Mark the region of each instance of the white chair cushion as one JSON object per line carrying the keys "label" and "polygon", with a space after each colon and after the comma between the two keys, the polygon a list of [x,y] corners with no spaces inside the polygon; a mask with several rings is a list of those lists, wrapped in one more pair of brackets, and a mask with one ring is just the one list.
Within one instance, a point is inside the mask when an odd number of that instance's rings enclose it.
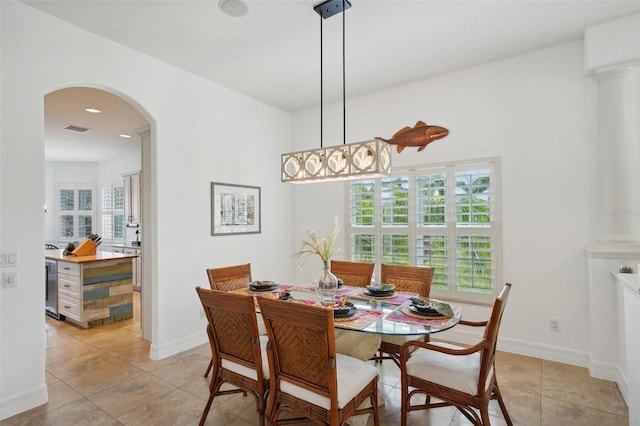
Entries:
{"label": "white chair cushion", "polygon": [[[352,399],[370,382],[378,375],[377,369],[373,365],[355,358],[342,354],[336,354],[338,400],[338,408],[341,409]],[[281,390],[298,398],[328,410],[331,410],[330,399],[309,390],[296,385],[283,379],[281,382]]]}
{"label": "white chair cushion", "polygon": [[[413,352],[406,364],[406,370],[408,375],[416,377],[473,395],[477,395],[480,366],[480,353],[477,352],[469,355],[450,355],[427,349],[420,348]],[[455,345],[445,343],[432,343],[433,345],[455,349],[465,349]],[[486,390],[490,384],[493,373],[492,369],[485,384]]]}
{"label": "white chair cushion", "polygon": [[[253,380],[257,380],[257,372],[253,369],[237,363],[226,359],[221,359],[221,366],[226,369],[249,378]],[[262,362],[262,366],[263,374],[265,379],[269,379],[269,368],[266,347],[269,340],[267,336],[259,336],[261,352]]]}
{"label": "white chair cushion", "polygon": [[266,336],[267,334],[266,327],[264,323],[264,319],[260,313],[256,313],[258,329],[258,334],[261,336]]}
{"label": "white chair cushion", "polygon": [[380,335],[366,333],[355,331],[340,329],[335,329],[335,336],[336,352],[342,354],[350,356],[364,361],[369,359],[375,355],[380,345],[381,339]]}

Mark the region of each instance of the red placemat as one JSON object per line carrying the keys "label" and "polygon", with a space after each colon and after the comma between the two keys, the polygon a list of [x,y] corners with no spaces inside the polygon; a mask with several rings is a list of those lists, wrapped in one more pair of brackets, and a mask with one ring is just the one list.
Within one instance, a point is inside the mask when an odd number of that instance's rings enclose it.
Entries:
{"label": "red placemat", "polygon": [[353,318],[340,318],[339,320],[335,319],[335,323],[336,327],[343,328],[353,329],[358,330],[362,330],[381,317],[383,313],[379,311],[358,310],[356,314]]}
{"label": "red placemat", "polygon": [[[394,321],[439,327],[443,326],[454,320],[455,317],[438,317],[434,318],[428,317],[419,317],[411,313],[409,309],[411,302],[407,301],[400,306],[388,315],[385,319]],[[452,305],[455,314],[459,313],[460,308]]]}

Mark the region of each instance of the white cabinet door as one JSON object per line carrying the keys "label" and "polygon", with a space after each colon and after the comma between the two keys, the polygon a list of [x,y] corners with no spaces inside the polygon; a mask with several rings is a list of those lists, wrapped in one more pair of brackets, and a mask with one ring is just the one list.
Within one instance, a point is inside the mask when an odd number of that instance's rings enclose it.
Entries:
{"label": "white cabinet door", "polygon": [[133,289],[139,291],[140,291],[142,283],[142,279],[141,274],[142,274],[141,261],[141,257],[142,251],[138,249],[130,248],[125,248],[124,251],[125,254],[134,254],[139,256],[133,260]]}
{"label": "white cabinet door", "polygon": [[123,175],[125,195],[125,204],[124,208],[125,212],[125,220],[131,223],[136,223],[141,221],[141,211],[140,207],[141,203],[141,176],[139,172],[137,173]]}

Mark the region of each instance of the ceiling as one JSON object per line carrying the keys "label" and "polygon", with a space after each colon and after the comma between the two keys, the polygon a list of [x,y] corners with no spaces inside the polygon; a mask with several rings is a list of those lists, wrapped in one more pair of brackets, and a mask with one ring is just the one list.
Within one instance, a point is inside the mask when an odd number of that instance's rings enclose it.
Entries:
{"label": "ceiling", "polygon": [[[45,140],[45,160],[50,161],[98,162],[114,158],[127,153],[140,153],[141,143],[135,129],[140,129],[148,124],[144,116],[130,104],[119,97],[99,89],[76,87],[59,90],[45,95],[44,104],[45,122],[44,126]],[[69,125],[90,130],[85,132],[64,129]],[[101,113],[91,113],[84,110],[89,107],[99,109]],[[119,135],[130,135],[129,139]]]}
{"label": "ceiling", "polygon": [[[351,97],[485,63],[581,38],[586,27],[640,12],[640,0],[610,1],[520,1],[351,0],[352,8],[323,22],[324,102],[342,99],[342,16],[345,20],[346,96]],[[168,1],[112,0],[21,0],[29,5],[121,44],[287,111],[294,111],[318,105],[320,101],[320,18],[312,9],[317,0],[245,0],[249,8],[247,16],[236,18],[221,13],[217,0],[172,0]]]}

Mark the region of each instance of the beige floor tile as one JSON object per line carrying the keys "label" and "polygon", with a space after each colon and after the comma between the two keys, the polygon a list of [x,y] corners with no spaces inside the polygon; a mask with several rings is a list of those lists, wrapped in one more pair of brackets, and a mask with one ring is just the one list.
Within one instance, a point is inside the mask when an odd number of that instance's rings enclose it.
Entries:
{"label": "beige floor tile", "polygon": [[[454,415],[455,409],[451,407],[444,407],[435,409],[416,411],[408,413],[407,420],[408,426],[419,425],[448,425]],[[396,425],[400,424],[401,414],[401,391],[399,387],[394,387],[387,392],[384,396],[384,405],[379,407],[380,425]],[[424,397],[416,396],[412,400],[412,404],[419,404],[424,402]]]}
{"label": "beige floor tile", "polygon": [[372,361],[368,361],[378,368],[379,382],[387,385],[399,387],[400,385],[400,378],[401,376],[399,367],[391,360],[383,360],[385,361],[376,363]]}
{"label": "beige floor tile", "polygon": [[518,389],[518,390],[535,394],[539,396],[541,392],[542,377],[541,370],[539,369],[525,367],[520,364],[507,363],[500,361],[496,361],[496,376],[501,389],[506,387]]}
{"label": "beige floor tile", "polygon": [[[202,380],[195,380],[185,385],[181,386],[181,390],[182,389],[206,401],[209,396],[209,379],[204,379]],[[216,399],[214,399],[215,404]]]}
{"label": "beige floor tile", "polygon": [[68,404],[55,410],[46,412],[30,420],[29,425],[57,425],[61,426],[65,425],[82,426],[112,426],[121,425],[118,421],[103,411],[86,399],[82,399]]}
{"label": "beige floor tile", "polygon": [[46,350],[46,365],[48,366],[52,364],[68,360],[80,356],[95,355],[99,355],[100,351],[92,346],[75,338],[73,342],[64,345],[49,347]]}
{"label": "beige floor tile", "polygon": [[[146,352],[132,356],[130,359],[122,358],[136,367],[144,371],[149,372],[156,370],[163,367],[167,367],[185,357],[182,353],[160,360],[150,360],[148,351]],[[202,375],[203,375],[207,365],[206,362],[203,368],[202,366]]]}
{"label": "beige floor tile", "polygon": [[46,343],[46,347],[50,348],[67,345],[80,342],[80,340],[68,334],[61,331],[57,328],[47,326],[45,327]]}
{"label": "beige floor tile", "polygon": [[45,375],[45,379],[48,386],[59,382],[59,379],[47,371]]}
{"label": "beige floor tile", "polygon": [[578,367],[554,362],[544,361],[542,373],[542,396],[548,398],[584,406],[622,416],[628,416],[628,411],[621,394],[617,387],[616,383],[590,377],[587,368]]}
{"label": "beige floor tile", "polygon": [[536,370],[541,372],[542,364],[542,360],[540,359],[522,355],[499,351],[496,351],[496,361],[497,363],[513,365],[528,369]]}
{"label": "beige floor tile", "polygon": [[176,386],[180,387],[187,386],[195,381],[208,383],[208,379],[204,379],[203,375],[210,359],[197,354],[193,354],[188,356],[181,358],[170,364],[154,370],[150,373]]}
{"label": "beige floor tile", "polygon": [[102,390],[131,379],[144,373],[143,371],[131,365],[111,357],[101,357],[94,368],[83,374],[75,376],[65,380],[68,385],[84,396],[90,396]]}
{"label": "beige floor tile", "polygon": [[[238,416],[223,409],[211,409],[208,415],[206,420],[205,425],[216,426],[222,425],[237,426],[255,426],[258,424],[256,422],[250,421]],[[199,424],[199,418],[188,424],[188,426],[195,426]]]}
{"label": "beige floor tile", "polygon": [[49,372],[61,380],[65,380],[75,376],[81,375],[93,369],[95,365],[102,356],[101,352],[95,351],[87,351],[89,352],[77,356],[60,361],[57,361],[47,365],[47,371]]}
{"label": "beige floor tile", "polygon": [[[516,385],[512,386],[500,385],[501,392],[508,412],[511,419],[514,423],[531,426],[539,426],[541,423],[541,396],[539,392],[533,393],[520,388]],[[489,408],[490,414],[496,417],[505,418],[496,400],[491,402]]]}
{"label": "beige floor tile", "polygon": [[45,405],[46,411],[54,410],[72,402],[82,399],[84,397],[66,384],[62,382],[58,382],[54,384],[48,385],[48,403]]}
{"label": "beige floor tile", "polygon": [[176,387],[150,374],[146,373],[141,375],[120,383],[89,396],[88,399],[113,417],[117,417],[123,414],[164,395],[176,389]]}
{"label": "beige floor tile", "polygon": [[103,333],[85,338],[83,341],[90,345],[100,349],[106,349],[110,350],[115,347],[119,347],[123,345],[138,343],[141,341],[140,337],[135,334],[125,330],[117,330],[107,333]]}
{"label": "beige floor tile", "polygon": [[250,394],[244,396],[240,393],[214,398],[214,402],[218,398],[217,405],[210,411],[218,411],[222,409],[251,423],[257,425],[259,422],[259,417],[257,411],[256,399]]}
{"label": "beige floor tile", "polygon": [[200,418],[203,408],[202,400],[180,389],[175,389],[167,394],[146,403],[122,415],[117,418],[124,426],[139,426],[146,425],[150,426],[173,425],[180,425],[192,422]]}
{"label": "beige floor tile", "polygon": [[542,413],[541,426],[571,425],[588,426],[628,426],[628,417],[624,416],[620,416],[583,405],[569,403],[556,399],[542,396]]}

